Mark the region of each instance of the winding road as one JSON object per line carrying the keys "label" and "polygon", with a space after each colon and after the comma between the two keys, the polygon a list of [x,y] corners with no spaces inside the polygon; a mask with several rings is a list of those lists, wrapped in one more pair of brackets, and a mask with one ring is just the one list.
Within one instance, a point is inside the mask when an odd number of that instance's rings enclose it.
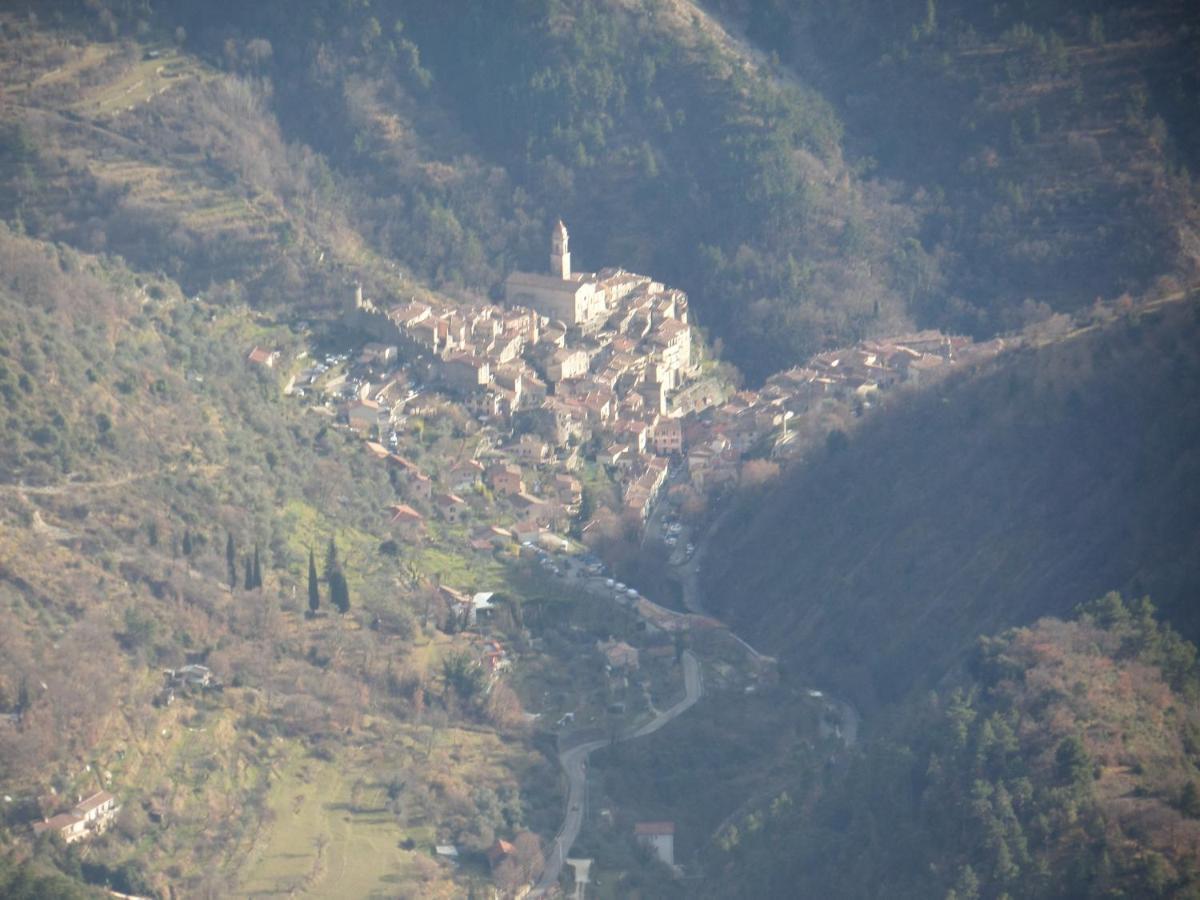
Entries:
{"label": "winding road", "polygon": [[[586,741],[561,751],[559,755],[560,764],[567,778],[566,812],[563,824],[549,850],[544,870],[535,885],[533,893],[539,897],[557,882],[565,860],[581,829],[585,812],[586,767],[588,756],[594,751],[613,743],[609,738]],[[699,661],[691,651],[685,651],[682,656],[685,696],[675,704],[638,728],[616,737],[615,741],[624,741],[647,736],[657,731],[695,704],[704,693]]]}
{"label": "winding road", "polygon": [[[586,770],[588,758],[592,752],[615,742],[631,740],[653,734],[693,706],[704,694],[699,660],[689,649],[681,655],[685,694],[680,701],[637,728],[610,738],[586,739],[559,751],[559,761],[567,781],[564,821],[548,850],[543,871],[535,882],[531,896],[542,897],[557,883],[566,859],[581,830],[586,810]],[[670,565],[682,585],[686,614],[666,609],[641,596],[632,601],[618,593],[615,599],[661,627],[667,621],[684,628],[694,623],[714,622],[704,610],[699,578],[704,551],[720,520],[718,519],[705,533],[691,559]],[[859,714],[848,702],[827,696],[825,701],[840,712],[839,737],[848,749],[857,741]],[[575,579],[593,592],[608,595],[611,591],[603,577],[587,577],[568,568],[567,579]],[[758,662],[775,663],[775,658],[760,652],[735,633],[728,631]],[[648,527],[648,531],[662,527],[657,510]],[[825,696],[811,690],[813,696]]]}

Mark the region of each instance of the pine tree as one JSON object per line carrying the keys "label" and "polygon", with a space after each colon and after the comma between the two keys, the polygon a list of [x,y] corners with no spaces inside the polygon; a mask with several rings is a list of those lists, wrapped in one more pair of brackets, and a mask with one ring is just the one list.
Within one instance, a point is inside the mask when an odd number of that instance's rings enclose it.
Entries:
{"label": "pine tree", "polygon": [[230,532],[227,537],[226,550],[226,555],[229,577],[229,581],[231,590],[237,587],[237,572],[236,549],[233,537]]}
{"label": "pine tree", "polygon": [[253,576],[253,588],[261,590],[263,586],[260,558],[259,546],[256,543],[254,552],[252,576]]}
{"label": "pine tree", "polygon": [[319,609],[320,601],[320,594],[318,584],[318,576],[315,564],[315,557],[312,549],[310,546],[310,553],[308,579],[308,587],[309,607],[311,614],[315,615]]}

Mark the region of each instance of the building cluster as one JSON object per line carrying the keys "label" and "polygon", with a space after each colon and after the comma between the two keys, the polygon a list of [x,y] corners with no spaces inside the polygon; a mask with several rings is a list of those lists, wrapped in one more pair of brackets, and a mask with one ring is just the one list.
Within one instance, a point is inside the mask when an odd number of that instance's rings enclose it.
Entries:
{"label": "building cluster", "polygon": [[[437,308],[413,301],[382,308],[355,289],[349,324],[372,336],[345,380],[325,385],[338,390],[345,401],[341,411],[350,427],[375,440],[371,451],[401,469],[400,477],[412,495],[434,504],[439,516],[453,522],[467,505],[461,494],[481,478],[495,494],[507,497],[523,512],[524,533],[559,526],[578,510],[582,488],[569,471],[578,460],[575,448],[592,442],[605,462],[620,468],[626,509],[644,518],[666,479],[667,458],[682,451],[682,430],[670,407],[673,394],[696,374],[687,296],[647,277],[613,268],[590,274],[571,272],[567,230],[560,221],[552,232],[550,273],[512,273],[505,284],[506,305],[465,305]],[[483,471],[467,460],[438,494],[427,474],[386,446],[385,437],[405,416],[420,412],[426,385],[454,401],[480,422],[512,435],[512,441],[494,448]],[[537,494],[529,489],[529,468],[557,464],[555,476],[541,479]],[[399,522],[418,523],[411,505],[394,509]],[[311,385],[322,375],[319,363],[301,375]]]}
{"label": "building cluster", "polygon": [[691,484],[701,490],[738,480],[741,460],[750,452],[768,452],[782,459],[804,448],[788,442],[789,423],[818,410],[828,401],[855,409],[867,408],[884,392],[902,384],[921,385],[948,372],[957,365],[994,355],[1005,347],[1001,339],[978,345],[965,337],[945,335],[937,331],[925,331],[888,338],[863,341],[853,347],[824,352],[810,359],[806,365],[773,374],[758,391],[740,390],[716,405],[692,411],[677,420],[681,434],[679,452],[686,461]]}
{"label": "building cluster", "polygon": [[[419,536],[431,515],[450,527],[482,515],[490,524],[471,533],[470,542],[481,550],[509,540],[534,544],[555,539],[580,512],[584,494],[576,471],[584,459],[602,463],[620,484],[621,514],[628,521],[645,521],[668,482],[670,467],[701,493],[738,483],[745,458],[798,453],[803,446],[790,440],[789,425],[815,410],[868,408],[878,394],[902,382],[921,383],[950,370],[958,362],[1001,350],[1001,341],[984,345],[930,331],[862,342],[851,348],[820,353],[805,365],[773,375],[759,390],[734,392],[699,374],[685,293],[619,268],[584,274],[571,269],[568,232],[560,220],[551,232],[549,272],[514,272],[506,279],[504,304],[434,306],[414,301],[384,306],[365,298],[357,286],[345,318],[352,329],[371,338],[360,350],[314,362],[289,383],[289,390],[319,389],[339,400],[342,420],[365,439],[366,450],[388,466],[401,496],[389,511],[394,529]],[[414,461],[401,454],[396,429],[409,418],[447,415],[478,420],[482,439],[465,458]],[[503,504],[505,516],[484,510],[494,502]]]}
{"label": "building cluster", "polygon": [[34,824],[33,829],[36,836],[45,833],[57,834],[68,844],[87,839],[105,832],[115,819],[116,815],[120,808],[116,803],[114,795],[107,791],[101,791],[78,802],[70,811],[59,814]]}

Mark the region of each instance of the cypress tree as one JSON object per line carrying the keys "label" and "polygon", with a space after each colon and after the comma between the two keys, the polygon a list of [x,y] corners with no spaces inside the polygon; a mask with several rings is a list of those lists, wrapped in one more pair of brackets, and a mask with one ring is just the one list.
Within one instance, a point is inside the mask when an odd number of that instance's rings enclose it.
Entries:
{"label": "cypress tree", "polygon": [[182,553],[189,558],[193,550],[193,544],[190,529],[185,529],[182,541]]}
{"label": "cypress tree", "polygon": [[308,577],[308,597],[309,607],[311,614],[315,615],[319,609],[320,601],[320,594],[318,584],[318,577],[313,549],[310,546],[310,553]]}
{"label": "cypress tree", "polygon": [[350,607],[350,602],[347,582],[344,573],[338,569],[329,574],[331,601],[332,605],[343,615],[347,613]]}
{"label": "cypress tree", "polygon": [[232,532],[227,535],[226,552],[226,556],[231,590],[237,587],[237,573],[236,550]]}
{"label": "cypress tree", "polygon": [[325,577],[328,581],[330,594],[330,602],[342,615],[349,611],[350,603],[347,583],[339,560],[335,539],[331,538],[327,550]]}
{"label": "cypress tree", "polygon": [[252,589],[254,585],[252,563],[251,559],[248,555],[244,560],[244,589],[248,591]]}
{"label": "cypress tree", "polygon": [[263,586],[260,558],[259,546],[256,543],[255,547],[253,561],[253,588],[261,590]]}

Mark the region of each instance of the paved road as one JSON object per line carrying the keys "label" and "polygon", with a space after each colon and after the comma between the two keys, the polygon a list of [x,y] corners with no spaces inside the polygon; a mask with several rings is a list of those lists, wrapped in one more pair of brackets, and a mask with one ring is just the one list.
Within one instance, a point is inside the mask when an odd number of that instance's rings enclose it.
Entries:
{"label": "paved road", "polygon": [[[557,882],[566,857],[578,836],[585,812],[586,766],[587,758],[593,751],[609,745],[611,740],[605,738],[580,744],[560,753],[559,760],[567,779],[566,811],[562,827],[548,850],[545,868],[536,883],[534,893],[541,895]],[[637,729],[618,736],[618,742],[647,736],[657,731],[695,704],[704,693],[699,662],[691,651],[685,651],[682,656],[685,696],[677,703]]]}
{"label": "paved road", "polygon": [[[703,595],[700,585],[701,562],[704,557],[709,540],[723,520],[725,513],[722,513],[712,524],[698,543],[691,558],[673,566],[675,575],[682,587],[683,601],[685,607],[691,614],[708,617],[703,604]],[[777,661],[775,657],[761,653],[730,628],[729,634],[749,652],[757,661],[773,663]],[[680,541],[685,542],[691,539],[690,531],[685,529],[680,536]]]}

